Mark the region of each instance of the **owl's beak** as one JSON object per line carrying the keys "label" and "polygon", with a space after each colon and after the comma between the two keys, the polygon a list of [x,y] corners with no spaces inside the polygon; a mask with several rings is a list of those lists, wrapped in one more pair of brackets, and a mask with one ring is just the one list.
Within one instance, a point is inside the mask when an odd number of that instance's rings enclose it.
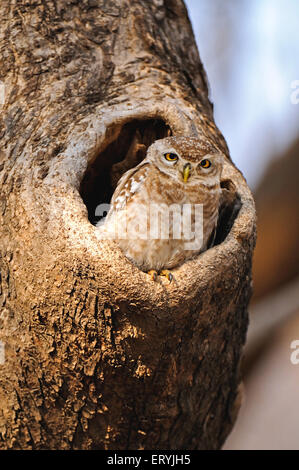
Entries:
{"label": "owl's beak", "polygon": [[190,175],[191,169],[191,165],[190,163],[186,163],[183,168],[183,181],[186,183]]}

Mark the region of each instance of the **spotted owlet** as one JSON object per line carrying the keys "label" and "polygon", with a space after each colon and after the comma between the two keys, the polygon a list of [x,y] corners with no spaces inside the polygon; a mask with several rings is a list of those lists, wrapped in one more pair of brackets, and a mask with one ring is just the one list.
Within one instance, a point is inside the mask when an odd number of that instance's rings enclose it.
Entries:
{"label": "spotted owlet", "polygon": [[158,274],[166,276],[170,281],[174,278],[169,270],[207,249],[213,241],[215,235],[218,217],[221,191],[220,182],[223,160],[223,155],[214,145],[205,139],[192,137],[167,137],[156,141],[148,148],[146,157],[140,164],[126,172],[119,181],[112,198],[110,208],[106,218],[98,224],[105,235],[115,239],[126,256],[142,270],[148,272],[155,281]]}

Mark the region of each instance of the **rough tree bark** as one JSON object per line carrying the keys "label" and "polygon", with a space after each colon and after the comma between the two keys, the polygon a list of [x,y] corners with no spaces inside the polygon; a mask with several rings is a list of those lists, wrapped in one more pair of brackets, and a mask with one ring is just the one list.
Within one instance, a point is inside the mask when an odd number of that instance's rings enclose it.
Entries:
{"label": "rough tree bark", "polygon": [[[247,306],[250,293],[252,252],[255,240],[255,213],[253,199],[244,179],[231,162],[224,139],[214,123],[205,73],[199,58],[185,6],[181,0],[1,0],[0,78],[5,85],[6,97],[0,120],[1,311],[0,338],[5,348],[5,361],[0,366],[0,449],[220,449],[235,419],[240,357],[247,329]],[[222,210],[215,246],[196,259],[186,263],[175,271],[176,283],[156,283],[130,263],[112,242],[98,242],[93,223],[94,209],[99,202],[108,202],[113,190],[111,166],[125,159],[125,164],[116,166],[120,173],[143,158],[143,150],[155,139],[169,134],[206,135],[227,154],[222,184],[224,193],[231,195]]]}

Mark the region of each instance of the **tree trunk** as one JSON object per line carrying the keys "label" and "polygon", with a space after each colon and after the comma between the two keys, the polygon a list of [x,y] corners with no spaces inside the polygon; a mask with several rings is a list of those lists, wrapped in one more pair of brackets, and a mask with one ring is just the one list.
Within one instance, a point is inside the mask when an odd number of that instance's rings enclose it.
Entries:
{"label": "tree trunk", "polygon": [[[205,74],[199,58],[185,6],[181,0],[17,0],[1,0],[0,77],[5,87],[5,100],[0,117],[0,206],[1,228],[0,338],[5,354],[0,369],[0,449],[216,449],[221,447],[235,420],[240,358],[247,328],[247,308],[251,287],[251,261],[255,238],[255,213],[253,199],[243,177],[230,161],[225,141],[214,123]],[[206,135],[227,155],[222,180],[223,193],[229,195],[222,207],[215,246],[175,270],[176,282],[159,284],[131,264],[112,241],[98,242],[93,223],[94,211],[99,202],[109,202],[116,179],[115,168],[121,173],[142,159],[144,149],[156,139],[170,134],[181,135]]]}

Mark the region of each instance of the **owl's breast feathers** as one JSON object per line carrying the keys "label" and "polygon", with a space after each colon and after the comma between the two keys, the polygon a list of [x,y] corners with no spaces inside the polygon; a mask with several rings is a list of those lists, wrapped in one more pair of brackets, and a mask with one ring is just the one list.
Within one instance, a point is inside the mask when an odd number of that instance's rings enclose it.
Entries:
{"label": "owl's breast feathers", "polygon": [[[117,242],[124,254],[140,268],[145,271],[152,269],[171,269],[208,248],[209,242],[217,224],[220,193],[220,183],[215,185],[187,184],[174,179],[162,172],[150,161],[146,159],[136,167],[126,172],[120,180],[111,201],[111,208],[107,216],[105,224],[114,233],[115,226],[126,228],[126,237],[123,229],[117,232]],[[191,240],[184,235],[180,238],[173,235],[177,227],[173,224],[174,218],[167,210],[168,206],[177,205],[183,208],[185,204],[191,204],[191,229],[195,239],[195,205],[202,204],[202,215],[203,237],[196,249],[186,247],[186,241]],[[154,217],[154,225],[148,216],[151,211],[152,204],[157,206],[160,213],[160,218]],[[162,236],[152,237],[152,229],[154,233],[165,230],[169,235],[168,239]],[[145,230],[140,236],[140,226]],[[139,234],[136,237],[136,229]]]}

